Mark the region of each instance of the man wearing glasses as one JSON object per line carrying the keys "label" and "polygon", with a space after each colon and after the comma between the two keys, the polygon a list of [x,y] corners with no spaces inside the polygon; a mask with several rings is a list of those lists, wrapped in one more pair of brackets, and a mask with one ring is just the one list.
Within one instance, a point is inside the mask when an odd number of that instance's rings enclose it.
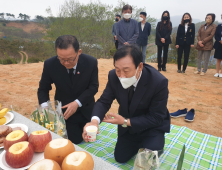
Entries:
{"label": "man wearing glasses", "polygon": [[42,76],[39,84],[38,93],[37,91],[39,103],[43,108],[47,106],[47,101],[51,99],[49,99],[49,92],[52,88],[51,84],[55,83],[54,84],[56,88],[54,99],[62,102],[64,117],[66,121],[66,125],[68,137],[73,143],[78,144],[83,141],[82,135],[85,124],[91,120],[91,115],[95,102],[94,95],[97,93],[99,84],[98,81],[98,74],[97,59],[89,55],[83,54],[81,52],[78,41],[75,36],[69,35],[64,35],[59,37],[58,37],[55,43],[55,48],[58,55],[50,58],[45,61]]}

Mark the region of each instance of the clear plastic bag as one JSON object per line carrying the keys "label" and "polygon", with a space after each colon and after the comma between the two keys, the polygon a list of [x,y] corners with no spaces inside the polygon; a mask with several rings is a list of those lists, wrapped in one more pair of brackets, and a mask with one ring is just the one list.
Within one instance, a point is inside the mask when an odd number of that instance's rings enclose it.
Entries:
{"label": "clear plastic bag", "polygon": [[62,109],[61,110],[62,105],[61,102],[57,101],[48,101],[47,104],[49,106],[42,108],[44,107],[38,106],[35,111],[31,114],[30,119],[35,122],[46,128],[51,131],[59,135],[64,138],[67,138],[66,123],[63,116]]}
{"label": "clear plastic bag", "polygon": [[134,166],[133,170],[154,170],[159,168],[160,166],[160,164],[158,156],[158,151],[154,151],[147,149],[142,149],[144,148],[140,149],[139,150],[134,163]]}

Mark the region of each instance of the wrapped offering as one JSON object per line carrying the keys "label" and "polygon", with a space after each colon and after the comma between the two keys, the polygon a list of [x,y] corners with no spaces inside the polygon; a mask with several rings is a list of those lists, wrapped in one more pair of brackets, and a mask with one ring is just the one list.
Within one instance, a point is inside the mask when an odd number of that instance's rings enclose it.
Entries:
{"label": "wrapped offering", "polygon": [[66,124],[63,115],[62,110],[62,106],[61,102],[57,101],[52,101],[54,102],[48,101],[47,104],[47,106],[45,107],[38,106],[35,111],[31,114],[30,119],[35,122],[53,132],[59,135],[64,138],[67,138]]}
{"label": "wrapped offering", "polygon": [[158,169],[160,165],[158,155],[158,151],[154,151],[147,149],[141,148],[143,149],[139,149],[139,150],[134,163],[134,167],[133,170],[153,170]]}

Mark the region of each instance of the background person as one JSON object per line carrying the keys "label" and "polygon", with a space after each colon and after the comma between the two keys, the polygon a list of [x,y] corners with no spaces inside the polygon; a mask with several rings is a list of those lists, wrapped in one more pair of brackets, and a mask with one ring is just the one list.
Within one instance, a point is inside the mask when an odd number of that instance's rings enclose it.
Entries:
{"label": "background person", "polygon": [[113,24],[112,30],[112,34],[114,38],[114,41],[116,49],[118,49],[118,42],[116,34],[116,26],[117,22],[119,22],[121,20],[121,16],[117,14],[115,17],[115,21],[116,23]]}
{"label": "background person", "polygon": [[116,32],[117,38],[119,43],[118,45],[118,49],[125,45],[134,44],[135,44],[139,34],[138,22],[136,20],[132,19],[131,20],[132,11],[132,7],[130,5],[126,5],[122,8],[122,12],[123,18],[120,22],[117,23]]}
{"label": "background person", "polygon": [[[164,134],[170,132],[170,116],[167,108],[168,94],[168,80],[154,68],[151,66],[142,62],[142,53],[136,45],[127,45],[117,50],[114,56],[114,64],[115,68],[109,72],[107,85],[100,99],[97,101],[93,110],[91,122],[86,124],[83,135],[84,140],[88,143],[87,135],[85,128],[90,125],[94,125],[98,127],[98,125],[101,121],[114,124],[118,124],[118,136],[114,154],[116,161],[122,163],[126,162],[136,154],[140,148],[145,148],[158,151],[163,149],[165,141]],[[114,99],[116,99],[119,104],[119,114],[115,114],[111,113],[105,116],[108,111],[109,110]]]}
{"label": "background person", "polygon": [[78,144],[83,141],[82,135],[85,124],[90,121],[92,110],[94,106],[95,102],[94,95],[97,93],[99,84],[98,81],[98,74],[97,59],[91,56],[81,53],[81,49],[79,49],[79,44],[75,36],[69,35],[64,35],[59,37],[58,37],[55,43],[55,48],[58,55],[48,59],[44,62],[44,66],[42,76],[40,82],[39,81],[38,96],[39,103],[43,107],[47,106],[47,101],[51,99],[49,99],[49,92],[52,88],[51,84],[55,84],[56,89],[54,99],[62,102],[64,118],[66,122],[68,137],[73,143]]}
{"label": "background person", "polygon": [[[170,20],[170,15],[168,11],[164,11],[162,14],[161,18],[161,22],[158,22],[156,29],[156,38],[155,42],[157,46],[157,50],[158,64],[158,71],[161,71],[161,67],[163,71],[166,71],[166,65],[168,56],[168,52],[169,44],[171,44],[172,43],[170,35],[171,35],[172,29],[172,24]],[[163,64],[161,59],[162,53],[162,49],[163,51]]]}
{"label": "background person", "polygon": [[138,24],[139,30],[139,34],[138,38],[136,42],[139,47],[142,51],[143,57],[143,61],[145,64],[146,54],[147,47],[148,41],[148,36],[150,35],[151,29],[151,24],[148,22],[146,22],[146,18],[147,14],[146,12],[141,12],[140,15],[140,19],[139,17],[140,22]]}
{"label": "background person", "polygon": [[[215,35],[215,40],[216,40],[214,45],[215,51],[214,58],[218,59],[217,60],[216,67],[216,74],[213,76],[217,77],[221,77],[222,79],[222,66],[221,69],[221,73],[219,73],[221,63],[222,59],[222,24],[219,24],[217,27]],[[222,20],[222,16],[221,14],[221,18]]]}
{"label": "background person", "polygon": [[[178,66],[178,73],[185,73],[186,68],[189,60],[190,48],[193,47],[194,47],[195,31],[195,26],[192,22],[192,18],[190,14],[189,13],[185,13],[182,18],[181,23],[178,27],[176,41],[176,47],[178,50],[178,60],[177,58]],[[183,51],[184,53],[184,58],[183,69],[181,72],[181,62]]]}
{"label": "background person", "polygon": [[[206,22],[207,23],[200,26],[197,37],[198,41],[196,48],[198,50],[197,67],[197,71],[193,72],[196,74],[200,74],[202,76],[204,76],[206,72],[207,72],[210,55],[213,48],[213,38],[215,34],[216,28],[217,26],[214,24],[213,23],[215,20],[215,14],[207,14],[206,19],[205,17]],[[204,57],[204,61],[202,73],[201,71],[202,65],[201,67],[202,57]]]}

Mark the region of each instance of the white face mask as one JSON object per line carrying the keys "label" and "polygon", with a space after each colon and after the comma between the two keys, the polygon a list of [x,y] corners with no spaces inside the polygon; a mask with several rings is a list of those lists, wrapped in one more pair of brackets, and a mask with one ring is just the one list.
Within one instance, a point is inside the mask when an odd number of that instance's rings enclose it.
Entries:
{"label": "white face mask", "polygon": [[124,89],[126,89],[133,85],[135,82],[136,84],[137,79],[136,78],[137,71],[136,69],[136,73],[133,77],[127,78],[122,78],[118,77],[120,81],[120,82]]}
{"label": "white face mask", "polygon": [[129,13],[126,13],[122,16],[126,19],[132,18],[131,17],[132,14]]}
{"label": "white face mask", "polygon": [[142,17],[139,17],[139,20],[140,22],[144,20],[143,19]]}

